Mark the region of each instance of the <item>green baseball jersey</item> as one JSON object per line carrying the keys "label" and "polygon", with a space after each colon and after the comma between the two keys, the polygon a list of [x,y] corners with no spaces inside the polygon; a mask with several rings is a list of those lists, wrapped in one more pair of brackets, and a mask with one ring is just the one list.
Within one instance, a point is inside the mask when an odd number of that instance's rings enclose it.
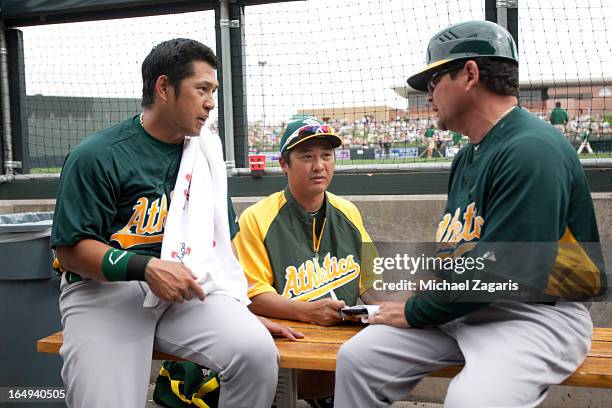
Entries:
{"label": "green baseball jersey", "polygon": [[452,134],[452,139],[453,145],[458,145],[461,141],[463,137],[462,133],[454,132]]}
{"label": "green baseball jersey", "polygon": [[[487,258],[487,252],[494,248],[497,256],[489,256],[485,270],[490,280],[510,279],[551,298],[577,299],[598,295],[607,287],[594,209],[589,187],[580,162],[571,145],[550,125],[540,120],[524,109],[515,108],[494,126],[479,145],[468,145],[458,153],[451,167],[447,205],[437,229],[436,239],[440,244],[440,254],[454,258],[464,255]],[[447,298],[443,292],[426,291],[418,294],[406,303],[406,317],[412,326],[417,327],[427,324],[440,324],[465,314],[484,305]]]}
{"label": "green baseball jersey", "polygon": [[554,108],[551,112],[550,117],[550,121],[552,125],[566,124],[568,121],[568,112],[561,108]]}
{"label": "green baseball jersey", "polygon": [[[56,204],[51,238],[53,247],[64,245],[73,245],[84,239],[93,239],[117,248],[159,257],[165,224],[182,154],[182,144],[170,144],[159,141],[143,130],[136,116],[87,138],[68,155],[62,171]],[[235,215],[228,197],[230,229],[236,229]]]}
{"label": "green baseball jersey", "polygon": [[363,251],[372,247],[371,240],[364,228],[359,210],[352,203],[327,192],[324,207],[325,217],[319,220],[323,226],[317,229],[317,218],[304,211],[287,188],[283,191],[275,193],[245,210],[239,219],[240,229],[234,241],[242,265],[249,281],[249,298],[267,292],[275,292],[289,299],[308,301],[329,296],[332,289],[339,300],[345,300],[347,305],[355,305],[359,293]]}
{"label": "green baseball jersey", "polygon": [[424,135],[427,138],[432,138],[434,136],[435,132],[436,131],[434,127],[431,127],[427,129]]}

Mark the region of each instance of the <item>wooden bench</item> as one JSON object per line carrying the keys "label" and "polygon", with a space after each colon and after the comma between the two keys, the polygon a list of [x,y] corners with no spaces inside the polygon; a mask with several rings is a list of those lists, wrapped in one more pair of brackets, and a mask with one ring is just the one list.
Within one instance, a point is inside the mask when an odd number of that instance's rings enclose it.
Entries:
{"label": "wooden bench", "polygon": [[[281,373],[277,398],[283,401],[279,406],[295,407],[297,402],[296,369],[335,371],[337,353],[341,345],[361,330],[362,326],[346,325],[327,327],[291,321],[272,319],[280,323],[294,328],[304,333],[305,338],[294,342],[289,341],[283,338],[276,338],[275,342],[279,352]],[[595,328],[593,334],[592,347],[586,359],[573,375],[561,384],[563,385],[600,388],[612,388],[612,328]],[[37,341],[37,352],[58,354],[63,341],[62,331]],[[462,366],[450,366],[429,375],[433,377],[452,378],[461,370]],[[153,360],[182,360],[174,356],[154,351]]]}

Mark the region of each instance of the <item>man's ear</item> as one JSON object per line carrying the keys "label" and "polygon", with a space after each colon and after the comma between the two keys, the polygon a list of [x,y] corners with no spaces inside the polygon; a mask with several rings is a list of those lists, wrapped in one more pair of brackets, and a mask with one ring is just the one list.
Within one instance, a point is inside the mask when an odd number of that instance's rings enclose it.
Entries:
{"label": "man's ear", "polygon": [[156,81],[155,90],[156,96],[160,99],[166,102],[169,100],[170,92],[174,92],[172,85],[170,83],[169,78],[165,75],[159,75]]}
{"label": "man's ear", "polygon": [[470,90],[474,88],[479,82],[479,70],[478,66],[476,62],[471,60],[464,65],[465,69],[467,78],[466,85],[466,90]]}

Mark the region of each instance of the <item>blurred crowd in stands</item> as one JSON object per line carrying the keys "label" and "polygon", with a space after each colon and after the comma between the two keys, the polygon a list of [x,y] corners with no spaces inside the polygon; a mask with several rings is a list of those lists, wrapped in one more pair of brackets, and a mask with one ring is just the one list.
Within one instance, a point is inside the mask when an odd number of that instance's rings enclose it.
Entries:
{"label": "blurred crowd in stands", "polygon": [[[436,123],[435,118],[404,118],[387,121],[373,121],[370,117],[365,117],[360,120],[353,121],[333,119],[327,121],[343,139],[345,149],[356,148],[364,148],[387,149],[391,147],[426,146],[428,142],[426,135],[427,130]],[[612,139],[611,118],[605,117],[602,113],[592,114],[583,113],[570,118],[564,129],[565,136],[573,143],[579,142],[590,129],[590,141]],[[260,120],[249,124],[248,133],[248,144],[251,154],[266,151],[276,151],[285,127],[286,121],[274,124],[267,123],[263,126]],[[448,131],[440,131],[435,128],[434,139],[436,143],[448,146],[461,146],[468,142],[466,137],[460,138]],[[537,114],[542,120],[549,121],[548,113]],[[216,128],[216,122],[211,125]]]}

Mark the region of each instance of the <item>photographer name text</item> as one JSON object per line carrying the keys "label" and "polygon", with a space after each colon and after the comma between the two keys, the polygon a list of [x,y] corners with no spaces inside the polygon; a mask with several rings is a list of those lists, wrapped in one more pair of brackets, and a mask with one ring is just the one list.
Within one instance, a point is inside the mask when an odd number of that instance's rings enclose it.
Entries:
{"label": "photographer name text", "polygon": [[382,280],[375,280],[373,283],[374,290],[381,291],[480,291],[492,293],[499,291],[515,291],[519,289],[519,284],[510,280],[503,282],[488,282],[477,279],[469,279],[461,282],[451,282],[444,280],[434,280],[420,281],[402,280],[395,282],[385,282]]}

